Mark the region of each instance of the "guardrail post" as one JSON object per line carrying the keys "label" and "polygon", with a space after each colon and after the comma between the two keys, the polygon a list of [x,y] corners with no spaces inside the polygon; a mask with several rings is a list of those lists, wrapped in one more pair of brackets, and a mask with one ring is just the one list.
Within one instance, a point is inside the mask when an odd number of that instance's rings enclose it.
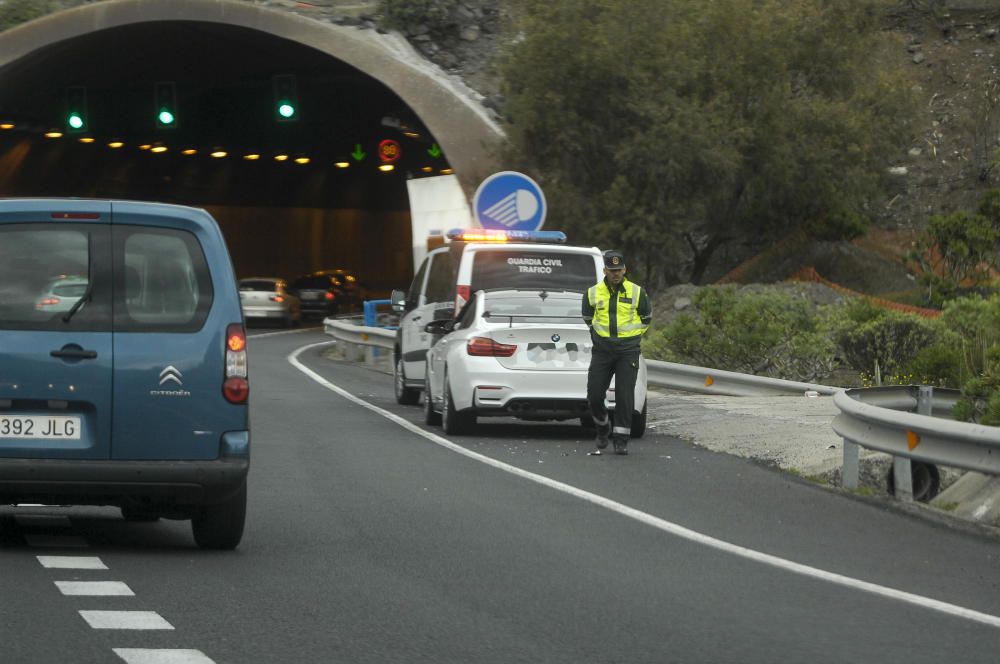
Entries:
{"label": "guardrail post", "polygon": [[919,386],[918,390],[917,407],[917,413],[923,415],[931,416],[933,408],[933,386]]}
{"label": "guardrail post", "polygon": [[897,499],[906,502],[913,502],[911,460],[907,457],[893,457],[893,468],[894,494]]}
{"label": "guardrail post", "polygon": [[843,442],[842,487],[849,489],[857,489],[859,482],[859,445],[845,438],[844,437]]}

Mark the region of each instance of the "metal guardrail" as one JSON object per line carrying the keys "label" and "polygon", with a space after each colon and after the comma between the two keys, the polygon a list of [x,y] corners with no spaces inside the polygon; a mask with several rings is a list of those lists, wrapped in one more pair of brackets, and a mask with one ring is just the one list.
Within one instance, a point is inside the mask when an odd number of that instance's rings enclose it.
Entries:
{"label": "metal guardrail", "polygon": [[1000,428],[954,421],[950,414],[960,395],[960,391],[926,386],[892,386],[844,390],[834,395],[834,402],[841,412],[832,422],[833,430],[844,439],[843,486],[853,489],[858,487],[859,446],[893,455],[893,472],[897,498],[912,500],[913,495],[911,463],[915,461],[963,469],[1000,476]]}
{"label": "metal guardrail", "polygon": [[832,395],[844,389],[842,388],[760,376],[703,367],[693,366],[661,361],[647,360],[647,380],[649,385],[698,393],[731,396],[801,395],[807,392],[815,392],[819,395]]}
{"label": "metal guardrail", "polygon": [[[841,413],[833,419],[833,430],[844,439],[843,486],[852,489],[858,486],[859,447],[880,451],[893,456],[895,495],[904,500],[913,500],[911,460],[1000,476],[1000,428],[953,421],[950,413],[960,397],[959,391],[923,386],[899,386],[848,389],[654,360],[647,360],[648,385],[690,392],[723,396],[832,395]],[[370,347],[375,355],[381,349],[393,349],[396,330],[358,325],[356,321],[325,319],[325,332],[344,342]]]}
{"label": "metal guardrail", "polygon": [[359,325],[352,321],[343,319],[325,318],[324,323],[324,331],[338,340],[354,344],[392,350],[396,337],[396,331],[392,329]]}

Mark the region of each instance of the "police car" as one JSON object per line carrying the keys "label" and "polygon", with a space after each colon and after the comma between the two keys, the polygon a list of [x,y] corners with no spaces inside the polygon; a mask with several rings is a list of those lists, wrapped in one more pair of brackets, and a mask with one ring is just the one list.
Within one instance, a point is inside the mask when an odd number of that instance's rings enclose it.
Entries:
{"label": "police car", "polygon": [[559,231],[509,231],[477,228],[473,229],[454,229],[446,233],[447,244],[430,252],[421,263],[407,291],[394,290],[391,297],[394,310],[402,314],[393,353],[395,397],[399,404],[417,404],[424,385],[426,355],[434,339],[424,328],[429,321],[452,319],[468,301],[471,293],[484,289],[544,289],[550,291],[570,291],[582,294],[603,277],[602,253],[597,247],[566,246],[566,235]]}
{"label": "police car", "polygon": [[[503,416],[532,421],[579,419],[585,425],[592,424],[586,399],[587,377],[592,347],[589,328],[581,318],[581,292],[568,290],[508,289],[504,290],[479,290],[456,318],[429,322],[425,327],[428,333],[438,339],[429,350],[424,388],[424,415],[427,424],[442,424],[447,434],[469,434],[479,417]],[[631,437],[640,438],[646,427],[646,364],[641,358],[635,390]],[[605,403],[611,409],[615,408],[615,390],[613,382]]]}

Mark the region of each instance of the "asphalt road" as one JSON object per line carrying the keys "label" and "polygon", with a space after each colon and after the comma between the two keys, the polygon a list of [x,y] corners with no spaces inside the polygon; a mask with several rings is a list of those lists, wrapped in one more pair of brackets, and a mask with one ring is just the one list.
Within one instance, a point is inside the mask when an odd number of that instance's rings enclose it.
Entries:
{"label": "asphalt road", "polygon": [[[236,552],[205,552],[195,549],[187,522],[124,523],[115,509],[0,507],[0,662],[629,662],[995,662],[1000,648],[1000,571],[995,540],[924,521],[831,491],[753,461],[701,448],[655,431],[630,446],[630,456],[587,457],[592,442],[577,425],[484,421],[475,436],[450,438],[422,424],[421,408],[396,406],[387,374],[323,356],[330,338],[313,329],[281,334],[258,330],[250,341],[253,441],[248,528]],[[160,629],[92,628],[96,610],[139,610]],[[121,581],[133,596],[62,595],[56,581]],[[95,557],[107,569],[44,568],[39,556]],[[174,659],[151,659],[161,649]]]}

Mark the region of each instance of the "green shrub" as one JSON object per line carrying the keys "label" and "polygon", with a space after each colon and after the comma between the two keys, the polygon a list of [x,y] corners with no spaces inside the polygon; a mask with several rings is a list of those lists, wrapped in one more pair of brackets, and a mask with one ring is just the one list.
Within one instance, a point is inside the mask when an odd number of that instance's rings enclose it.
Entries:
{"label": "green shrub", "polygon": [[957,342],[958,336],[946,331],[942,334],[945,341],[940,341],[918,351],[914,358],[904,366],[903,373],[913,378],[913,384],[930,385],[938,387],[945,387],[958,388],[962,383],[962,376],[961,367],[962,361],[960,348]]}
{"label": "green shrub", "polygon": [[807,302],[790,295],[766,292],[738,292],[734,286],[704,288],[691,298],[697,314],[680,316],[653,338],[643,352],[652,359],[668,359],[679,362],[745,373],[796,380],[811,381],[829,375],[834,365],[834,348],[830,340],[817,330],[817,317]]}
{"label": "green shrub", "polygon": [[840,349],[844,360],[851,368],[869,375],[880,377],[909,374],[905,370],[916,360],[920,351],[940,341],[944,335],[941,325],[917,315],[879,308],[863,299],[851,301],[828,318],[835,343]]}

